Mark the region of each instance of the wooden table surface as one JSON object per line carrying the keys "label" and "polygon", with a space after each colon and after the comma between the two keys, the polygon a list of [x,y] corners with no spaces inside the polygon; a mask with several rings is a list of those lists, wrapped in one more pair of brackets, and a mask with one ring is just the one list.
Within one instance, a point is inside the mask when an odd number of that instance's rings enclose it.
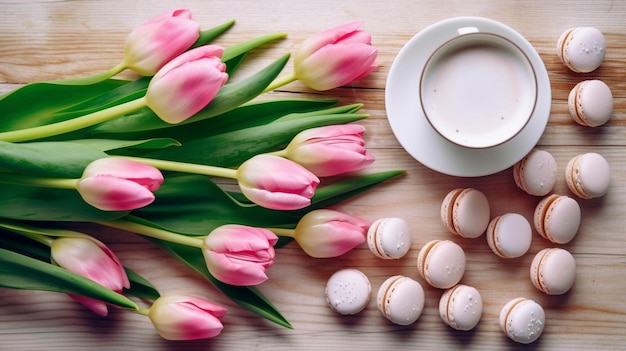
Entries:
{"label": "wooden table surface", "polygon": [[[237,24],[217,42],[227,46],[267,33],[287,31],[288,38],[258,51],[259,65],[294,49],[308,36],[323,29],[349,21],[362,20],[379,50],[379,69],[353,87],[337,89],[324,95],[341,99],[342,104],[362,103],[370,118],[361,122],[367,128],[366,143],[378,160],[366,172],[405,168],[407,174],[340,205],[339,209],[372,221],[378,218],[394,216],[406,219],[412,228],[413,242],[407,257],[394,261],[377,260],[364,245],[338,259],[309,259],[294,243],[278,250],[276,263],[269,271],[270,279],[259,287],[294,326],[294,330],[283,329],[240,308],[191,271],[143,239],[131,234],[95,228],[91,232],[111,246],[125,264],[145,276],[161,291],[197,294],[229,308],[223,333],[214,339],[189,342],[168,342],[159,337],[146,317],[114,309],[106,319],[95,315],[62,294],[0,289],[0,350],[294,350],[357,349],[361,350],[434,349],[502,350],[507,349],[586,349],[605,350],[626,348],[626,230],[626,34],[626,1],[358,1],[277,1],[0,1],[0,91],[7,92],[29,82],[98,73],[121,60],[123,42],[130,30],[152,16],[174,6],[190,8],[204,29],[236,18]],[[562,296],[546,296],[534,288],[528,278],[528,269],[534,253],[551,244],[534,233],[530,252],[519,259],[503,260],[491,253],[484,238],[465,241],[447,232],[439,220],[439,206],[446,193],[456,187],[474,187],[484,192],[490,201],[492,216],[515,211],[530,218],[538,199],[516,189],[511,168],[485,177],[463,178],[438,174],[414,160],[401,147],[390,130],[385,111],[384,91],[387,74],[398,51],[415,33],[440,20],[463,15],[482,16],[505,23],[523,34],[536,48],[548,69],[553,94],[549,123],[538,145],[555,156],[560,172],[554,192],[571,196],[563,176],[567,161],[576,154],[593,151],[604,155],[613,169],[609,194],[595,200],[579,200],[584,215],[578,235],[572,243],[563,246],[574,254],[577,264],[576,283],[570,292]],[[441,291],[427,286],[416,271],[416,257],[423,243],[436,238],[451,239],[464,246],[469,264],[463,282],[481,290],[485,306],[481,323],[472,332],[455,332],[441,321],[437,308]],[[417,323],[404,327],[389,324],[376,309],[375,292],[387,277],[397,274],[409,275],[424,285],[427,299],[424,311]],[[555,45],[560,33],[572,26],[596,26],[605,34],[607,45],[605,62],[596,72],[577,75],[564,67],[556,56]],[[611,87],[615,102],[612,120],[600,128],[585,128],[574,123],[567,112],[567,94],[577,82],[587,79],[602,79]],[[326,279],[336,270],[352,266],[365,272],[372,282],[373,298],[362,313],[349,317],[338,316],[327,307],[323,294]],[[524,347],[509,341],[498,327],[498,313],[505,302],[519,295],[534,299],[545,307],[547,318],[545,333],[536,343]],[[319,96],[296,82],[273,94],[277,96]]]}

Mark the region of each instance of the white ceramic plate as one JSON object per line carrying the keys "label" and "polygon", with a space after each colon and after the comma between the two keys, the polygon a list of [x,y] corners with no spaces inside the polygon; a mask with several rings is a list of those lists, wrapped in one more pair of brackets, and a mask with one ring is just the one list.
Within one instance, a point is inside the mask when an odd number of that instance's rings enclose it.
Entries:
{"label": "white ceramic plate", "polygon": [[[419,162],[438,172],[455,176],[471,177],[489,175],[509,168],[531,151],[542,136],[549,118],[551,103],[551,87],[547,71],[543,62],[533,46],[520,34],[508,26],[493,20],[477,17],[458,17],[442,21],[425,28],[408,41],[398,54],[392,65],[387,79],[385,97],[387,116],[393,132],[404,149]],[[425,117],[421,107],[419,78],[430,55],[441,45],[458,34],[458,30],[465,27],[474,27],[483,32],[493,33],[505,37],[519,47],[525,54],[534,68],[537,80],[537,101],[533,114],[524,128],[513,138],[507,142],[491,148],[465,148],[450,142],[435,131]]]}

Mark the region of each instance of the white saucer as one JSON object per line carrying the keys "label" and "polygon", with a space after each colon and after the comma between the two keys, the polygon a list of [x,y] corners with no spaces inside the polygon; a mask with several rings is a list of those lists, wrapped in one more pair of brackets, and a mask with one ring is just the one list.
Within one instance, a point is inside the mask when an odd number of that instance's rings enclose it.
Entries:
{"label": "white saucer", "polygon": [[[477,17],[456,17],[436,23],[424,29],[407,42],[398,54],[392,65],[387,79],[385,97],[387,116],[393,132],[400,143],[409,154],[422,164],[434,170],[448,175],[469,177],[489,175],[509,168],[531,151],[542,136],[549,118],[551,103],[551,87],[547,71],[543,62],[533,46],[520,34],[506,25],[489,19]],[[494,33],[506,38],[518,46],[527,56],[535,71],[537,80],[537,102],[533,113],[527,124],[514,138],[503,144],[489,148],[465,148],[450,142],[435,131],[427,120],[421,107],[419,79],[430,55],[441,45],[458,34],[457,29],[466,27],[476,27],[482,32]]]}

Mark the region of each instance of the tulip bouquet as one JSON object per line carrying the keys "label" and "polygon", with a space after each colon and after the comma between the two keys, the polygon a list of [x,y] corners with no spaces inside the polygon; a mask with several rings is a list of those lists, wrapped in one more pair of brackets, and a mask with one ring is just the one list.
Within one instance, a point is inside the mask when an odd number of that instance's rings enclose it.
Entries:
{"label": "tulip bouquet", "polygon": [[[328,177],[359,171],[375,161],[363,142],[364,127],[352,123],[368,116],[358,112],[362,105],[339,106],[331,99],[275,99],[265,94],[297,79],[316,91],[327,91],[361,78],[375,69],[376,50],[368,33],[359,29],[361,23],[350,23],[315,34],[304,42],[293,58],[293,74],[279,77],[291,56],[287,54],[240,81],[230,82],[250,50],[284,37],[284,33],[270,34],[225,48],[210,43],[233,25],[234,21],[203,31],[187,9],[164,12],[133,30],[125,41],[123,61],[112,68],[94,76],[28,84],[0,98],[0,262],[0,287],[63,292],[100,315],[107,315],[109,305],[146,315],[162,337],[173,340],[207,338],[220,334],[225,308],[196,297],[163,294],[137,273],[126,267],[106,245],[91,235],[73,229],[72,223],[92,223],[143,235],[207,279],[239,305],[286,328],[292,326],[256,287],[268,278],[267,270],[275,261],[276,249],[293,240],[311,257],[324,258],[339,256],[364,242],[370,222],[328,207],[404,172],[396,171],[344,176],[330,181]],[[134,80],[116,79],[116,75],[127,68],[139,76]],[[133,297],[154,302],[143,309]]]}

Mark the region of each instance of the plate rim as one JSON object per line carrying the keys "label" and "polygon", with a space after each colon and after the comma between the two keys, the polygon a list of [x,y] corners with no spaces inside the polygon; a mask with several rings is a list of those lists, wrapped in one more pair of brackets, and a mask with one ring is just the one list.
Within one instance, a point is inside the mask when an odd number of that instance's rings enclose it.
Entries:
{"label": "plate rim", "polygon": [[[385,87],[385,102],[387,117],[394,135],[404,149],[416,160],[432,170],[452,176],[473,177],[489,175],[502,171],[512,166],[534,148],[543,134],[549,118],[551,105],[551,87],[549,77],[544,63],[536,50],[529,41],[514,29],[500,22],[483,17],[463,16],[450,18],[431,24],[417,33],[400,49],[390,68]],[[485,149],[468,149],[452,143],[441,136],[429,124],[419,106],[419,79],[427,59],[437,47],[457,34],[458,28],[475,27],[482,31],[498,34],[517,44],[529,58],[537,75],[537,106],[527,125],[512,139],[500,145]],[[415,76],[415,81],[408,81],[408,76]]]}

